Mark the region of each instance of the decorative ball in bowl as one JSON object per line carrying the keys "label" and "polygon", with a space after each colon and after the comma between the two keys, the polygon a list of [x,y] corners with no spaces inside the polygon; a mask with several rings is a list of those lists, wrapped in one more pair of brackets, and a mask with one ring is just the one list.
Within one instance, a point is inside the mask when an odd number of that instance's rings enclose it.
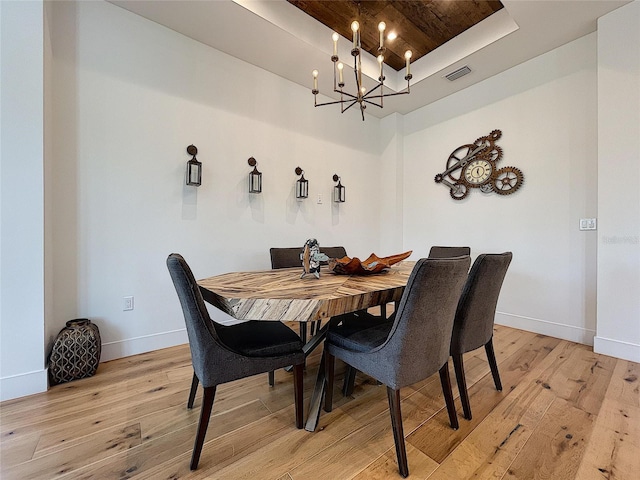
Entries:
{"label": "decorative ball in bowl", "polygon": [[363,275],[379,273],[387,269],[393,265],[409,257],[412,253],[412,250],[404,253],[381,258],[373,253],[365,260],[361,261],[358,257],[351,258],[347,256],[340,258],[332,258],[328,260],[329,270],[336,274],[351,275]]}

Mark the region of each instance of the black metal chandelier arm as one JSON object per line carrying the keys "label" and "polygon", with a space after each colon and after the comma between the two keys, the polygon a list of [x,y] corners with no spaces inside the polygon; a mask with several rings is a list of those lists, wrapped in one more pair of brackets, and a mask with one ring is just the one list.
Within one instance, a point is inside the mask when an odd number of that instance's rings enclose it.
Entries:
{"label": "black metal chandelier arm", "polygon": [[[352,100],[350,104],[347,107],[342,109],[341,113],[343,113],[347,110],[353,106],[357,103],[357,100]],[[347,101],[344,101],[339,103],[343,103],[341,104],[347,103]]]}
{"label": "black metal chandelier arm", "polygon": [[[370,95],[375,92],[377,90],[382,88],[383,87],[383,83],[378,83],[376,86],[363,95],[363,98],[374,98],[374,97]],[[383,93],[379,96],[387,96],[387,95]]]}
{"label": "black metal chandelier arm", "polygon": [[[359,98],[355,95],[339,90],[334,90],[335,93],[340,93],[340,94],[348,97],[351,99],[355,99]],[[349,101],[351,100],[342,100],[345,102]]]}
{"label": "black metal chandelier arm", "polygon": [[407,89],[406,91],[389,93],[384,94],[380,95],[368,96],[366,97],[367,99],[382,98],[393,96],[408,94],[410,93]]}
{"label": "black metal chandelier arm", "polygon": [[366,104],[373,105],[380,108],[383,108],[383,105],[378,103],[376,103],[368,99],[363,99],[363,100]]}
{"label": "black metal chandelier arm", "polygon": [[351,101],[355,103],[356,100],[352,100],[351,99],[347,100],[340,100],[328,102],[320,103],[315,103],[314,106],[316,107],[329,105],[338,104],[343,104]]}

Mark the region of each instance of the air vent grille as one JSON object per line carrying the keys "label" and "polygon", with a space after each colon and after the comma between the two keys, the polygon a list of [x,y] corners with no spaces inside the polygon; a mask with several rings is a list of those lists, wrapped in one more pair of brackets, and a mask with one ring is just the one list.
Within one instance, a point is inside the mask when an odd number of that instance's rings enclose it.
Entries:
{"label": "air vent grille", "polygon": [[470,73],[471,73],[471,69],[466,65],[450,73],[445,75],[445,79],[446,77],[449,81],[453,81],[456,80],[461,77]]}

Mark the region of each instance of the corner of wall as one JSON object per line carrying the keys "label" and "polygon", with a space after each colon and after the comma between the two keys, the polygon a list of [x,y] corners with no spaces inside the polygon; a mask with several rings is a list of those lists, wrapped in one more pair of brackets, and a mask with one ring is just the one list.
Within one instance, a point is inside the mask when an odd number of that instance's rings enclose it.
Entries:
{"label": "corner of wall", "polygon": [[381,203],[380,226],[380,246],[382,254],[390,254],[397,253],[404,249],[403,232],[403,202],[404,194],[403,190],[404,168],[404,115],[396,112],[383,118],[380,123],[380,155],[381,161],[379,190],[382,196]]}
{"label": "corner of wall", "polygon": [[3,401],[43,392],[47,391],[48,387],[48,369],[46,369],[5,377],[0,379],[0,401]]}

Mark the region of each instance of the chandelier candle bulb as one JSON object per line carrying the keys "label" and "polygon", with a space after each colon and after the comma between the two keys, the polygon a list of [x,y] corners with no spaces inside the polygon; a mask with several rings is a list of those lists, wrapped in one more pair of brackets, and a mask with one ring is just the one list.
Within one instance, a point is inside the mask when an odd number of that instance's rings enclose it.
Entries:
{"label": "chandelier candle bulb", "polygon": [[344,64],[341,62],[337,64],[338,71],[339,73],[339,85],[342,86],[344,85],[343,74],[343,72]]}
{"label": "chandelier candle bulb", "polygon": [[313,87],[314,91],[318,91],[318,74],[319,74],[318,70],[313,70],[312,74],[313,76]]}
{"label": "chandelier candle bulb", "polygon": [[354,49],[358,48],[358,36],[359,24],[357,21],[353,21],[351,25],[351,28],[353,32],[353,47]]}
{"label": "chandelier candle bulb", "polygon": [[380,46],[379,49],[383,51],[384,45],[384,33],[386,26],[385,22],[380,22],[378,26],[380,42]]}
{"label": "chandelier candle bulb", "polygon": [[337,53],[337,44],[339,37],[339,36],[335,31],[332,35],[333,43],[333,56],[337,58],[338,54]]}
{"label": "chandelier candle bulb", "polygon": [[380,76],[379,81],[382,81],[383,79],[383,65],[384,59],[383,55],[379,55],[377,58],[379,64],[380,70]]}
{"label": "chandelier candle bulb", "polygon": [[410,60],[412,56],[412,52],[409,50],[408,49],[405,53],[406,65],[406,71],[407,71],[406,75],[409,76],[410,74]]}

